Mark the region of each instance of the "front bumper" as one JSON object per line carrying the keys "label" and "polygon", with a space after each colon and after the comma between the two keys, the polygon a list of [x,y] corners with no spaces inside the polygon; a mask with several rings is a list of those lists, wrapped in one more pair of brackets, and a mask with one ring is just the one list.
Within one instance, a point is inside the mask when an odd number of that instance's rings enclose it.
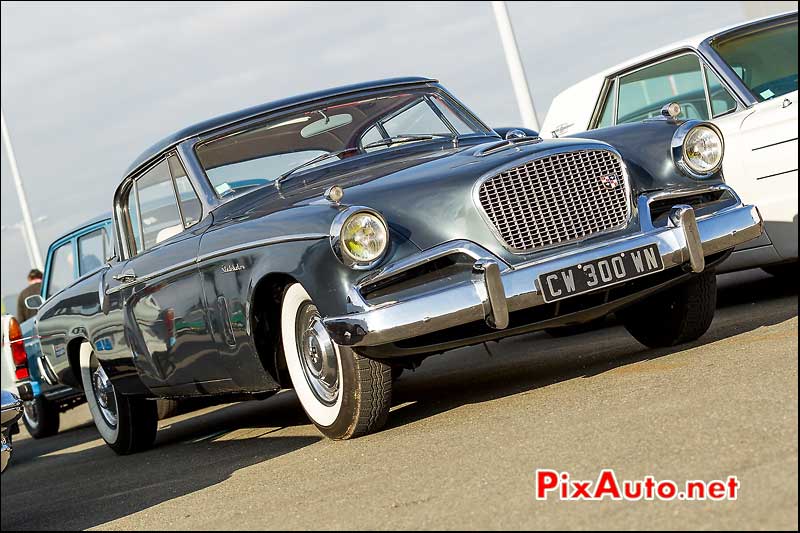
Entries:
{"label": "front bumper", "polygon": [[[743,205],[733,191],[724,186],[716,186],[728,191],[735,200],[733,204],[696,217],[693,208],[680,202],[681,195],[688,196],[692,191],[640,196],[638,206],[641,229],[633,234],[601,242],[511,267],[476,245],[466,242],[445,243],[397,266],[391,265],[383,270],[394,273],[445,255],[455,250],[466,253],[475,259],[471,281],[374,306],[358,298],[358,287],[353,288],[353,300],[362,309],[350,314],[326,318],[324,322],[333,339],[340,345],[359,347],[380,346],[482,320],[494,329],[501,330],[509,325],[509,313],[547,304],[536,284],[539,275],[632,249],[657,244],[665,269],[680,267],[692,272],[702,272],[705,267],[705,257],[729,250],[762,234],[763,222],[756,207]],[[675,194],[675,202],[665,226],[655,227],[650,221],[649,205],[655,198],[662,200],[670,194]]]}

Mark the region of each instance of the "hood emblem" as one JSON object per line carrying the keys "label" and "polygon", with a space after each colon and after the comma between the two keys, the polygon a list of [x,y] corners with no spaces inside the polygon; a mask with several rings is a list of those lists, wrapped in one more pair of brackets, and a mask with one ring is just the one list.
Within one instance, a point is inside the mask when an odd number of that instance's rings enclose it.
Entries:
{"label": "hood emblem", "polygon": [[601,183],[605,188],[610,190],[615,189],[619,186],[619,181],[618,177],[614,174],[610,174],[608,175],[604,175],[598,178]]}

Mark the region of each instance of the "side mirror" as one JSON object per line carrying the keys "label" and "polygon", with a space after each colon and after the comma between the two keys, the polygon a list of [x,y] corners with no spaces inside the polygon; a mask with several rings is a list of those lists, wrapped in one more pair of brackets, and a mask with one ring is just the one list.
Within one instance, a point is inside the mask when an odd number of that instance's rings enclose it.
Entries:
{"label": "side mirror", "polygon": [[32,295],[28,297],[24,300],[25,306],[30,310],[37,310],[43,305],[44,301],[40,295]]}

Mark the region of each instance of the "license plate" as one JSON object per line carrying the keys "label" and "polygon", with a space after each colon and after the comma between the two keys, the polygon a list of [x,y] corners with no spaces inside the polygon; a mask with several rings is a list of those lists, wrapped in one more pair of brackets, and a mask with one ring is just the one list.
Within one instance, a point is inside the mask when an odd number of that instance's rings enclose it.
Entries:
{"label": "license plate", "polygon": [[585,293],[633,279],[663,270],[664,266],[656,243],[647,246],[629,250],[569,267],[543,274],[538,277],[538,284],[546,302],[551,302]]}

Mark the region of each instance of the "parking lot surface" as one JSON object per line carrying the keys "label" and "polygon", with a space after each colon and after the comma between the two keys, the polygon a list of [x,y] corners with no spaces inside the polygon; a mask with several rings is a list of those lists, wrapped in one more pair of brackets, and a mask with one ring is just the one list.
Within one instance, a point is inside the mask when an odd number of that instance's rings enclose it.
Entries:
{"label": "parking lot surface", "polygon": [[[430,528],[791,529],[797,530],[798,436],[798,297],[796,279],[783,281],[757,271],[720,276],[719,309],[710,331],[698,342],[672,349],[652,350],[640,346],[618,324],[565,339],[538,333],[455,351],[429,359],[415,372],[406,372],[395,385],[394,406],[385,431],[344,443],[324,439],[308,421],[291,390],[262,401],[217,406],[162,421],[156,448],[138,455],[118,457],[100,441],[85,405],[64,415],[61,434],[39,442],[17,434],[11,466],[2,476],[2,529],[87,529]],[[738,475],[740,490],[738,501],[637,501],[568,502],[534,500],[534,472],[538,467],[570,472],[574,479],[595,479],[601,468],[614,468],[619,478],[712,479]]]}

